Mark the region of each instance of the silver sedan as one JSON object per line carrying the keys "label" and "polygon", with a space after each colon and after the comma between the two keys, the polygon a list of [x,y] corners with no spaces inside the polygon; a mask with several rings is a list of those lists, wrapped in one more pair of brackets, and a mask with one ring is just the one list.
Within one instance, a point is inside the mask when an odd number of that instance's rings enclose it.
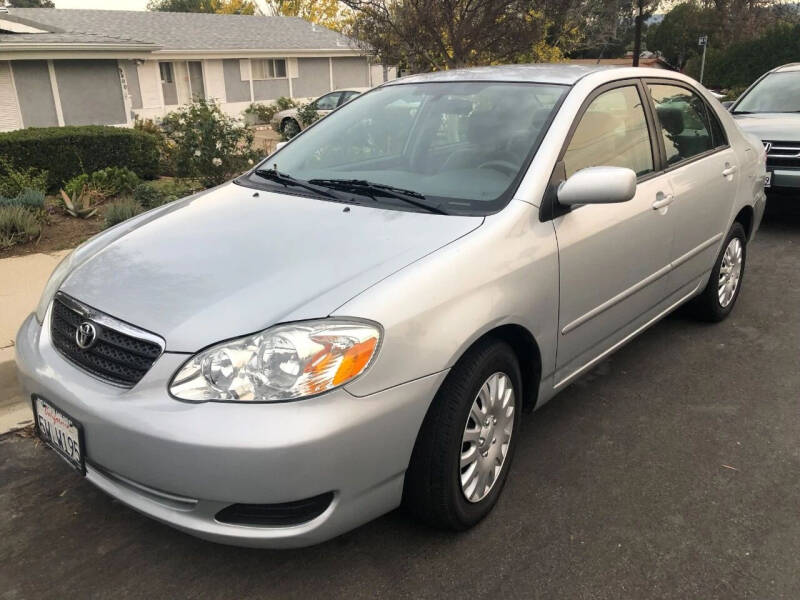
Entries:
{"label": "silver sedan", "polygon": [[765,152],[758,139],[746,136],[709,92],[684,75],[646,69],[603,70],[562,64],[474,69],[408,77],[369,91],[303,132],[262,164],[234,181],[126,221],[80,246],[56,269],[35,312],[23,324],[15,344],[21,380],[34,406],[38,432],[71,466],[109,494],[145,514],[202,538],[238,545],[290,548],[324,541],[402,505],[431,525],[461,531],[490,513],[509,474],[523,412],[537,409],[607,356],[684,302],[702,319],[719,322],[733,310],[742,285],[749,243],[759,226],[764,206]]}

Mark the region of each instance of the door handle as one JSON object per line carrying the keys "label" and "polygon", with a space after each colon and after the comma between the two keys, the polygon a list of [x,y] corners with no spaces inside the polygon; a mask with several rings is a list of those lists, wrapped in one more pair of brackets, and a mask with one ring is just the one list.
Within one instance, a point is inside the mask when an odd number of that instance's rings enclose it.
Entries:
{"label": "door handle", "polygon": [[664,194],[659,192],[656,197],[657,199],[653,202],[652,206],[653,210],[659,210],[668,206],[674,201],[674,195],[670,194]]}
{"label": "door handle", "polygon": [[729,166],[722,171],[722,176],[727,178],[728,177],[733,175],[737,172],[738,168],[735,166]]}

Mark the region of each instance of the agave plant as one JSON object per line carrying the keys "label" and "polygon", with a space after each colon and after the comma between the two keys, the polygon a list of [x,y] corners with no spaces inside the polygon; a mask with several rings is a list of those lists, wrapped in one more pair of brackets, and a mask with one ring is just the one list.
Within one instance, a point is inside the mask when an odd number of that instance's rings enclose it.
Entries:
{"label": "agave plant", "polygon": [[84,219],[94,216],[97,212],[97,207],[93,205],[93,196],[88,188],[85,185],[80,192],[76,192],[72,198],[62,189],[59,191],[64,203],[66,213],[71,216]]}

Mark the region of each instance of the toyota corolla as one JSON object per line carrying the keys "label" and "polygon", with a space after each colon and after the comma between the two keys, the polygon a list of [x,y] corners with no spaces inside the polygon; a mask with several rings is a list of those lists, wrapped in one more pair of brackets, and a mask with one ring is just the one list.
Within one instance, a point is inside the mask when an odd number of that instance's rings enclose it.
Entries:
{"label": "toyota corolla", "polygon": [[[683,75],[645,69],[539,65],[472,69],[406,77],[366,93],[303,132],[257,167],[232,182],[138,216],[86,241],[58,266],[16,340],[20,379],[33,405],[39,435],[89,481],[138,511],[199,537],[232,544],[268,547],[300,546],[324,541],[402,505],[432,525],[460,531],[475,524],[493,510],[508,475],[524,412],[538,408],[615,350],[684,302],[701,318],[719,322],[732,311],[742,287],[748,244],[758,228],[764,206],[765,152],[759,140],[746,135],[707,90]],[[535,476],[518,463],[514,477]]]}

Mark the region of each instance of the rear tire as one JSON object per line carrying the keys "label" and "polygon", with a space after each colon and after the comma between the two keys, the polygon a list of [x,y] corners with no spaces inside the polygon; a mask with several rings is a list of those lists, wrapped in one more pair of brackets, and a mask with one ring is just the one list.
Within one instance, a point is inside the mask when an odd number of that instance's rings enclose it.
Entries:
{"label": "rear tire", "polygon": [[693,300],[690,306],[695,316],[700,319],[711,322],[719,322],[725,319],[733,309],[740,292],[745,272],[747,236],[741,223],[735,222],[726,237],[711,273],[708,284],[703,292]]}
{"label": "rear tire", "polygon": [[469,350],[450,372],[435,397],[419,432],[406,475],[403,500],[406,508],[419,519],[435,527],[456,530],[467,529],[482,520],[494,507],[504,486],[513,456],[521,417],[522,383],[519,365],[515,353],[509,345],[499,340],[487,339]]}

